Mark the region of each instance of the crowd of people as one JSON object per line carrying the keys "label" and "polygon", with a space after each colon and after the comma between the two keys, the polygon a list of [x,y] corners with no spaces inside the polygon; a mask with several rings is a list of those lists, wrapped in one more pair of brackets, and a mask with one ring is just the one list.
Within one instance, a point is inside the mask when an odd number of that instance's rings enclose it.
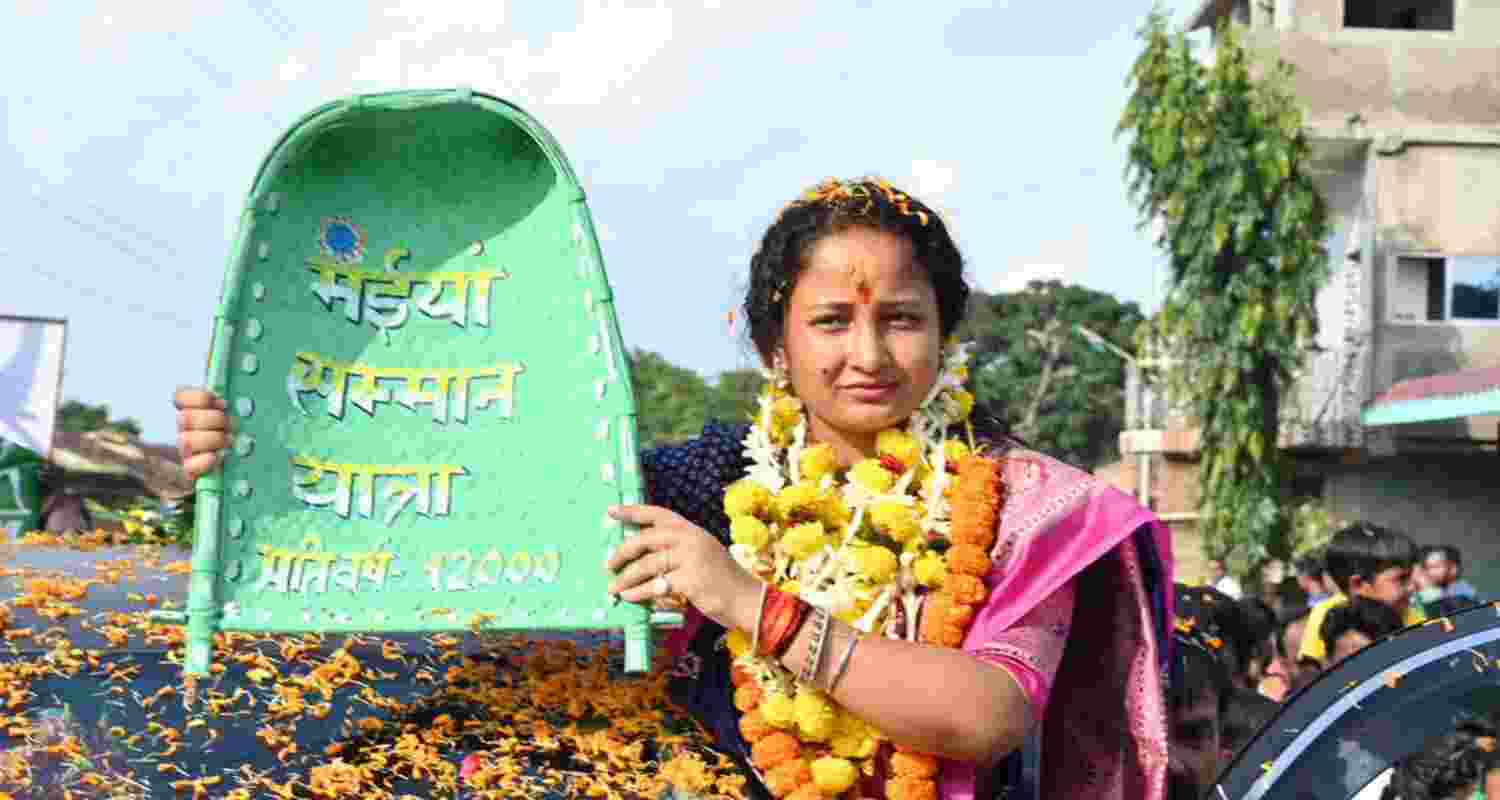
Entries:
{"label": "crowd of people", "polygon": [[[1259,593],[1250,593],[1224,571],[1222,562],[1210,562],[1209,582],[1201,587],[1177,583],[1176,667],[1170,700],[1173,722],[1172,799],[1201,798],[1236,755],[1274,716],[1281,705],[1327,670],[1400,629],[1484,603],[1476,588],[1464,579],[1460,549],[1450,545],[1420,547],[1403,532],[1361,521],[1337,532],[1325,551],[1295,561],[1293,576],[1277,563],[1264,571]],[[1482,718],[1468,722],[1394,765],[1357,795],[1358,800],[1478,800],[1500,796],[1500,756],[1495,747],[1500,718]]]}

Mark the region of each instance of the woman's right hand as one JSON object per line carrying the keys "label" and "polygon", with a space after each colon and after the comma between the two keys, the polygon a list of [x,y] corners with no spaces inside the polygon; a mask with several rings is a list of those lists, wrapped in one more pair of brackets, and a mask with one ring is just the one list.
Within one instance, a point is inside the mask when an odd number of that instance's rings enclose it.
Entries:
{"label": "woman's right hand", "polygon": [[178,411],[178,445],[184,471],[190,481],[195,481],[222,463],[224,451],[230,448],[234,425],[226,410],[227,406],[223,400],[206,389],[186,387],[178,390],[174,395],[174,404]]}

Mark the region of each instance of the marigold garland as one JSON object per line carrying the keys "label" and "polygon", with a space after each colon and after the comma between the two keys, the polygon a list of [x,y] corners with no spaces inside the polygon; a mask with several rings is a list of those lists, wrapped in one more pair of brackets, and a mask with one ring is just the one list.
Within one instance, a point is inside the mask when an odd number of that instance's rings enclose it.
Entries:
{"label": "marigold garland", "polygon": [[[946,433],[955,425],[967,422],[974,399],[962,386],[968,375],[966,348],[951,340],[945,348],[943,374],[905,428],[881,431],[876,440],[876,456],[859,461],[840,473],[830,445],[809,443],[802,405],[783,378],[771,375],[759,403],[760,412],[743,444],[753,465],[725,492],[724,507],[731,521],[731,552],[740,564],[770,584],[829,611],[863,633],[958,648],[971,621],[989,594],[982,578],[989,573],[1001,492],[998,462]],[[886,737],[814,687],[802,686],[777,661],[751,652],[751,636],[734,630],[726,637],[733,659],[734,702],[742,713],[739,728],[752,748],[752,761],[771,793],[779,798],[837,798],[878,771],[874,762]],[[938,758],[897,748],[890,757],[886,795],[894,800],[918,800],[937,797]]]}

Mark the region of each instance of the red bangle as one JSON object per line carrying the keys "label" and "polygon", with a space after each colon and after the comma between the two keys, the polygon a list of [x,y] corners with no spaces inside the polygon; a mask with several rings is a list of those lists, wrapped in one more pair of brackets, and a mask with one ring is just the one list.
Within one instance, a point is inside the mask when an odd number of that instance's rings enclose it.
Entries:
{"label": "red bangle", "polygon": [[768,594],[765,612],[762,618],[762,628],[760,632],[761,654],[778,659],[789,647],[811,607],[799,597],[772,588]]}

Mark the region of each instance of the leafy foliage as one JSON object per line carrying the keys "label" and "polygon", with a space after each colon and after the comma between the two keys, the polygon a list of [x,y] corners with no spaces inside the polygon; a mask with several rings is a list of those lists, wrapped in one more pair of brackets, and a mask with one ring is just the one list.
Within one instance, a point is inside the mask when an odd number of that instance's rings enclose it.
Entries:
{"label": "leafy foliage", "polygon": [[1117,457],[1118,436],[1124,424],[1123,393],[1125,362],[1119,355],[1092,344],[1074,328],[1080,324],[1118,346],[1129,341],[1144,318],[1135,303],[1123,303],[1109,294],[1055,281],[1033,281],[1023,290],[1015,293],[977,294],[959,337],[975,342],[974,389],[978,397],[1002,416],[1021,437],[1042,450],[1090,468]]}
{"label": "leafy foliage", "polygon": [[75,400],[67,400],[58,411],[57,427],[60,431],[79,433],[94,431],[109,427],[127,433],[138,439],[142,433],[140,422],[132,418],[120,419],[111,419],[108,404],[92,405]]}
{"label": "leafy foliage", "polygon": [[672,363],[658,353],[638,350],[632,354],[632,376],[638,411],[637,425],[641,448],[647,448],[677,442],[698,435],[708,420],[739,422],[750,420],[764,379],[756,370],[738,370],[722,373],[712,385],[696,372]]}
{"label": "leafy foliage", "polygon": [[1256,66],[1232,24],[1220,29],[1212,65],[1199,62],[1184,34],[1169,32],[1165,15],[1158,9],[1140,32],[1146,47],[1129,74],[1132,91],[1116,132],[1127,136],[1129,187],[1145,222],[1160,220],[1158,244],[1169,253],[1172,285],[1155,325],[1143,327],[1143,344],[1153,351],[1169,350],[1177,359],[1168,376],[1171,391],[1189,399],[1202,428],[1202,535],[1212,558],[1235,554],[1253,564],[1291,554],[1291,522],[1286,503],[1288,471],[1278,443],[1280,401],[1317,331],[1315,296],[1329,274],[1324,242],[1330,233],[1325,203],[1308,172],[1309,149],[1296,96],[1290,88],[1291,68],[1283,62]]}

